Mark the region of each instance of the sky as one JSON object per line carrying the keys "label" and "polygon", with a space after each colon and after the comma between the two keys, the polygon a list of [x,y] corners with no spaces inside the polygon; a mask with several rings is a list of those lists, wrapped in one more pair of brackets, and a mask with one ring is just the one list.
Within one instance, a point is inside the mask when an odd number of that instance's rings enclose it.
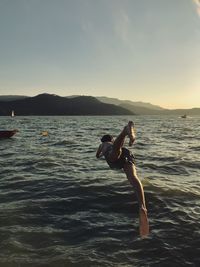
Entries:
{"label": "sky", "polygon": [[47,93],[56,94],[61,96],[78,95],[105,96],[126,100],[147,102],[167,108],[187,108],[200,107],[200,0],[16,0],[0,0],[0,95],[19,95],[34,96],[41,93]]}

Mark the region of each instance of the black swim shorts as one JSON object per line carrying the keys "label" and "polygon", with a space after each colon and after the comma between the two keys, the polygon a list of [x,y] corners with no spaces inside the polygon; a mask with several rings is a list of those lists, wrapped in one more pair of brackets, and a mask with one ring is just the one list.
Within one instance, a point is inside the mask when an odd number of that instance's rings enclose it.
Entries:
{"label": "black swim shorts", "polygon": [[122,169],[124,167],[125,163],[135,164],[135,159],[133,155],[130,151],[129,149],[123,147],[122,150],[122,151],[121,155],[119,159],[113,162],[112,162],[108,159],[106,157],[106,160],[108,164],[111,169]]}

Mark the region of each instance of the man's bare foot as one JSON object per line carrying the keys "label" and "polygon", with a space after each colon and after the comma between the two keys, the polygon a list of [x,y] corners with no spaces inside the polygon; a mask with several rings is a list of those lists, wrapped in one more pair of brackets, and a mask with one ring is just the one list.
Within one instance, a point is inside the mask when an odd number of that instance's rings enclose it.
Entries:
{"label": "man's bare foot", "polygon": [[146,208],[142,207],[141,206],[139,213],[139,221],[140,225],[139,226],[140,234],[141,238],[144,238],[148,236],[149,234],[149,226],[147,212]]}
{"label": "man's bare foot", "polygon": [[135,124],[131,121],[129,121],[127,126],[126,127],[127,131],[127,135],[128,135],[130,140],[129,141],[129,146],[132,146],[135,140],[134,125]]}

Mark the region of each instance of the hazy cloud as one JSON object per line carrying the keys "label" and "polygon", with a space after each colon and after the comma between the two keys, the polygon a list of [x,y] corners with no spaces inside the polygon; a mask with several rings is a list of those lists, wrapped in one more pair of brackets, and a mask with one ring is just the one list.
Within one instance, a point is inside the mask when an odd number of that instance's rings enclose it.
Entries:
{"label": "hazy cloud", "polygon": [[115,21],[115,26],[114,24],[116,34],[117,34],[120,39],[124,42],[128,42],[129,38],[130,21],[130,20],[127,13],[123,10],[119,10],[119,13],[117,15],[117,19]]}

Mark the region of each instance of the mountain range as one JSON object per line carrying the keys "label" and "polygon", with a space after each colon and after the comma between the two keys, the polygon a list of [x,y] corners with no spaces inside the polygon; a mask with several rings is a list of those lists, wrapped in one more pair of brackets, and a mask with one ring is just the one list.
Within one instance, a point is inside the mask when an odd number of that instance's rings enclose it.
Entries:
{"label": "mountain range", "polygon": [[120,100],[116,98],[111,98],[103,96],[98,97],[88,96],[81,96],[79,95],[62,97],[54,94],[50,94],[44,93],[33,97],[14,95],[0,96],[0,116],[10,115],[12,110],[14,110],[16,115],[24,115],[22,116],[31,115],[181,115],[185,114],[190,115],[200,115],[200,108],[184,109],[166,109],[159,106],[148,103],[140,102],[136,102],[128,100]]}
{"label": "mountain range", "polygon": [[200,108],[184,109],[166,109],[161,107],[157,105],[154,105],[150,103],[140,102],[136,102],[128,100],[121,100],[114,98],[103,97],[105,96],[101,97],[98,97],[96,98],[105,103],[110,103],[115,104],[131,111],[135,114],[140,115],[181,115],[185,114],[190,115],[200,115]]}
{"label": "mountain range", "polygon": [[19,97],[13,98],[10,96],[7,98],[3,97],[3,101],[0,96],[0,115],[10,115],[12,110],[14,110],[16,115],[22,116],[33,115],[130,115],[134,113],[122,107],[111,104],[103,103],[97,99],[91,96],[79,96],[71,98],[63,97],[57,95],[49,94],[44,93],[33,97]]}

